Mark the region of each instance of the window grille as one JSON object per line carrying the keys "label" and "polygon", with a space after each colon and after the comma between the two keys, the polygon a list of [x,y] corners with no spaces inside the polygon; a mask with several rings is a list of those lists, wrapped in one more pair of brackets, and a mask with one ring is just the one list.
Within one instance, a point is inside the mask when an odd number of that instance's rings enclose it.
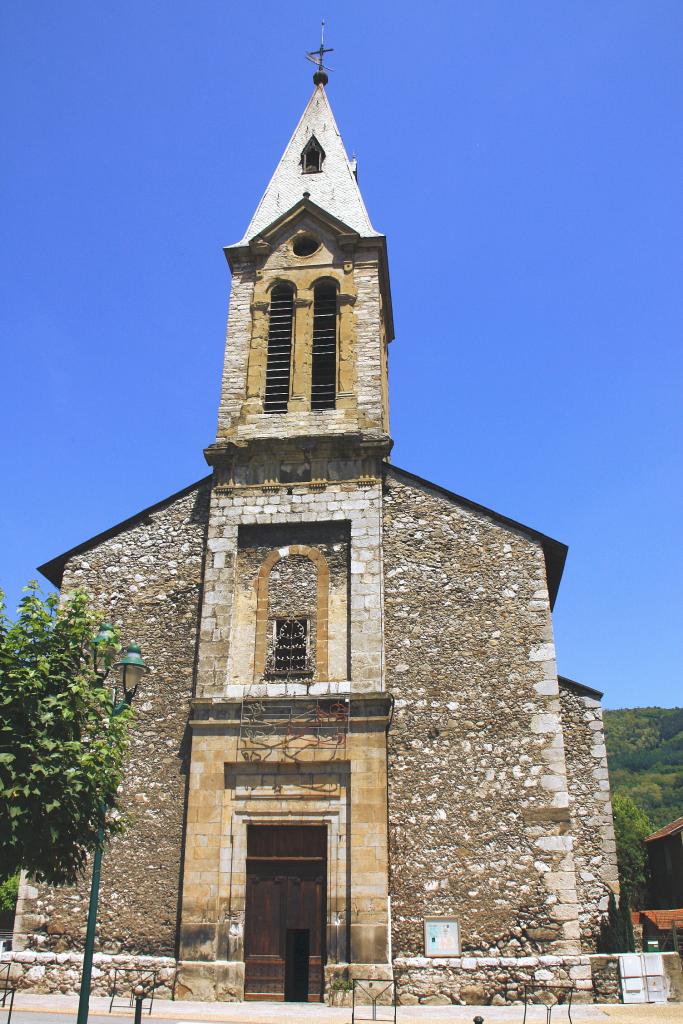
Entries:
{"label": "window grille", "polygon": [[335,285],[326,281],[316,286],[314,296],[312,379],[311,408],[315,410],[335,408],[336,391],[337,321],[337,294]]}
{"label": "window grille", "polygon": [[294,291],[292,286],[284,284],[275,287],[271,294],[265,395],[264,402],[264,411],[271,413],[287,412],[290,386],[290,374],[294,303]]}
{"label": "window grille", "polygon": [[312,673],[312,666],[309,654],[309,631],[307,619],[276,619],[274,623],[274,639],[273,650],[266,666],[266,674],[281,676],[300,676]]}

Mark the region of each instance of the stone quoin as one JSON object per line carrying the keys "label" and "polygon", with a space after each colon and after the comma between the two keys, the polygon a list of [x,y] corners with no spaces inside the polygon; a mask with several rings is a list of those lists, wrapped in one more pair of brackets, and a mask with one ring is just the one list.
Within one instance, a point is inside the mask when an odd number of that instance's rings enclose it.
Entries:
{"label": "stone quoin", "polygon": [[[565,545],[390,463],[388,349],[394,335],[386,239],[372,227],[320,77],[243,239],[224,250],[233,278],[216,437],[205,451],[211,475],[48,563],[40,570],[65,593],[79,586],[90,592],[104,615],[140,643],[153,670],[140,689],[122,800],[129,828],[104,851],[94,988],[103,992],[115,966],[158,966],[160,994],[190,999],[328,1000],[353,978],[394,979],[402,1002],[506,1003],[521,998],[523,984],[574,984],[578,994],[593,999],[591,960],[599,921],[618,878],[599,693],[557,675],[551,613],[566,557]],[[77,990],[89,888],[87,875],[77,886],[56,889],[22,879],[12,954],[24,986],[46,991]]]}

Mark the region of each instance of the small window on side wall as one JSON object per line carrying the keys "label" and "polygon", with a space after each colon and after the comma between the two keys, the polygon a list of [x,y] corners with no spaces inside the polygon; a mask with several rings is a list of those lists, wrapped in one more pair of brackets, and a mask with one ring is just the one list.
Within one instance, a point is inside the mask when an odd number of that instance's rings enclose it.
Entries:
{"label": "small window on side wall", "polygon": [[301,158],[302,173],[318,173],[322,171],[322,167],[325,156],[323,148],[313,135],[309,140],[302,151]]}

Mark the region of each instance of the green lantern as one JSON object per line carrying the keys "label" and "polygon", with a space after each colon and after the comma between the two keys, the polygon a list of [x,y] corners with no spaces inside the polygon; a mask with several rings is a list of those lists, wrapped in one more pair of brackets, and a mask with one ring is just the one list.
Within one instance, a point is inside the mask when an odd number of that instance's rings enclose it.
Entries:
{"label": "green lantern", "polygon": [[120,671],[126,702],[129,703],[135,695],[138,686],[142,677],[149,669],[142,657],[140,647],[134,643],[129,643],[124,657],[113,666]]}

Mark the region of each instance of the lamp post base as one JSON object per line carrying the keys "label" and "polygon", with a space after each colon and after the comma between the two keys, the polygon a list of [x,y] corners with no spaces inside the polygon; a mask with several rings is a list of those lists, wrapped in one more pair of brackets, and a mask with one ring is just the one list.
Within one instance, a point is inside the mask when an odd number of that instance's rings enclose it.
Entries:
{"label": "lamp post base", "polygon": [[93,958],[99,893],[102,853],[104,841],[104,823],[101,823],[99,831],[93,861],[93,867],[83,964],[77,1019],[77,1024],[87,1024],[88,1020]]}

